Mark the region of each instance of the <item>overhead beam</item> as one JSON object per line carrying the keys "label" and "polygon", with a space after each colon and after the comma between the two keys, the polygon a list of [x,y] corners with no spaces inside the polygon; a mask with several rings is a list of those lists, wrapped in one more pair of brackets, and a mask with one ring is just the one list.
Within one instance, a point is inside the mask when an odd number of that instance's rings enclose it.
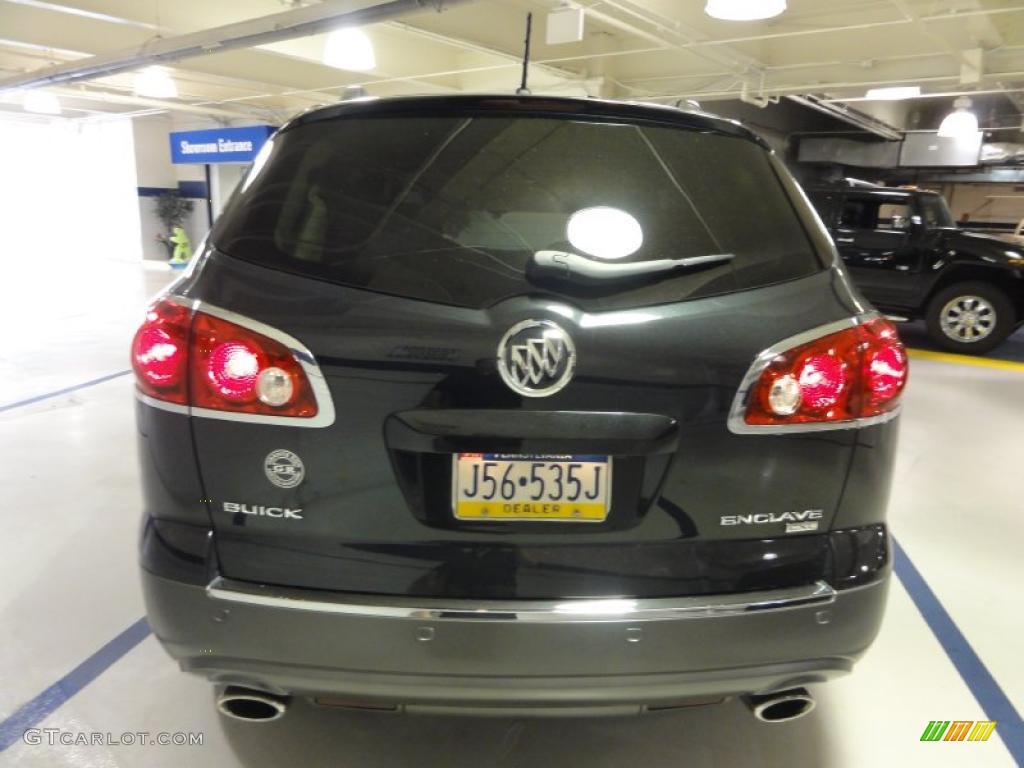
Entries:
{"label": "overhead beam", "polygon": [[429,9],[440,10],[474,0],[328,0],[323,3],[191,33],[156,39],[138,46],[73,62],[35,70],[29,73],[0,80],[0,92],[69,83],[125,72],[151,64],[174,61],[209,53],[256,46],[277,41],[316,34],[346,25],[359,26],[389,20],[404,14]]}

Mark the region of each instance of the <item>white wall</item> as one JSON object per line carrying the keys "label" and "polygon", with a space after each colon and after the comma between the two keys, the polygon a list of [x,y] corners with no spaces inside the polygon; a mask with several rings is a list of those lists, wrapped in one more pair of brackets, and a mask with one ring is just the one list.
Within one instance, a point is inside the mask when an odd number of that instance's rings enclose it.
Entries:
{"label": "white wall", "polygon": [[969,214],[969,223],[1015,225],[1024,218],[1024,185],[1016,185],[1008,183],[941,184],[941,190],[945,195],[955,219],[959,219],[965,214]]}
{"label": "white wall", "polygon": [[118,120],[82,124],[59,119],[51,121],[0,120],[0,211],[2,216],[5,252],[27,258],[74,262],[98,258],[139,259],[141,254],[132,126],[128,121]]}
{"label": "white wall", "polygon": [[235,189],[241,181],[250,164],[219,164],[211,167],[211,195],[214,218],[219,217]]}
{"label": "white wall", "polygon": [[137,181],[139,187],[175,187],[177,183],[176,169],[170,161],[169,134],[175,128],[169,115],[162,114],[132,119],[134,141]]}
{"label": "white wall", "polygon": [[[205,171],[202,165],[172,165],[170,154],[169,135],[172,131],[216,127],[212,122],[198,122],[192,117],[183,121],[166,114],[136,118],[131,122],[136,149],[135,154],[136,173],[139,187],[162,188],[177,188],[179,181],[205,181]],[[168,234],[155,213],[156,198],[139,196],[136,201],[141,224],[140,247],[146,259],[167,260],[168,254],[165,246],[155,239],[158,234]],[[210,225],[205,199],[193,199],[194,209],[184,226],[194,246],[204,236]]]}

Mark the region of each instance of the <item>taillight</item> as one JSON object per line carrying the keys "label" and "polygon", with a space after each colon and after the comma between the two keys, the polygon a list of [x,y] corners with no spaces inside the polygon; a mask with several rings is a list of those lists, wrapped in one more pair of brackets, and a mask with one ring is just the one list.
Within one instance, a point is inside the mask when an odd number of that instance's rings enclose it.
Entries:
{"label": "taillight", "polygon": [[148,309],[143,323],[136,333],[132,345],[132,363],[139,389],[147,396],[181,405],[187,403],[187,370],[189,325],[191,312],[187,307],[168,302],[159,302]]}
{"label": "taillight", "polygon": [[[145,321],[136,334],[133,343],[133,363],[140,392],[152,398],[206,410],[248,414],[257,419],[262,416],[314,419],[320,411],[317,398],[306,371],[286,344],[254,329],[220,316],[228,313],[200,308],[197,312],[170,300],[162,300],[150,307]],[[278,334],[282,339],[295,342],[283,334]]]}
{"label": "taillight", "polygon": [[303,368],[284,344],[258,332],[200,310],[196,314],[193,324],[190,366],[191,376],[191,402],[194,407],[257,414],[310,418],[318,413],[317,401]]}
{"label": "taillight", "polygon": [[806,341],[801,338],[762,354],[748,376],[737,400],[730,426],[734,431],[770,431],[774,428],[812,429],[863,425],[866,419],[882,420],[897,407],[908,375],[907,357],[894,326],[882,318],[874,318]]}

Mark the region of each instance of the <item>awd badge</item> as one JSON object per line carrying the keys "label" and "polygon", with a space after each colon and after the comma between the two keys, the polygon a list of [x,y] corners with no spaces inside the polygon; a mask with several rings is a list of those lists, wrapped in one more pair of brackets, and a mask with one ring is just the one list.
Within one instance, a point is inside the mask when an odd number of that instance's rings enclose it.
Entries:
{"label": "awd badge", "polygon": [[293,488],[300,484],[304,478],[304,465],[300,458],[294,453],[285,449],[277,449],[268,454],[264,461],[265,474],[272,484],[281,488]]}

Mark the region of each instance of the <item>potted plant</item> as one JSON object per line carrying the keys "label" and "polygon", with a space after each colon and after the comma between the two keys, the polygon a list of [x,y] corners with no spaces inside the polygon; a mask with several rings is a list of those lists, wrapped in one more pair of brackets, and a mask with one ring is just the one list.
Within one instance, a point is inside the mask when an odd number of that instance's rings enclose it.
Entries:
{"label": "potted plant", "polygon": [[165,228],[165,233],[157,234],[157,240],[164,243],[168,250],[168,255],[172,263],[186,264],[191,255],[189,240],[182,225],[194,208],[194,202],[183,197],[178,190],[168,190],[160,195],[156,201],[156,213]]}

